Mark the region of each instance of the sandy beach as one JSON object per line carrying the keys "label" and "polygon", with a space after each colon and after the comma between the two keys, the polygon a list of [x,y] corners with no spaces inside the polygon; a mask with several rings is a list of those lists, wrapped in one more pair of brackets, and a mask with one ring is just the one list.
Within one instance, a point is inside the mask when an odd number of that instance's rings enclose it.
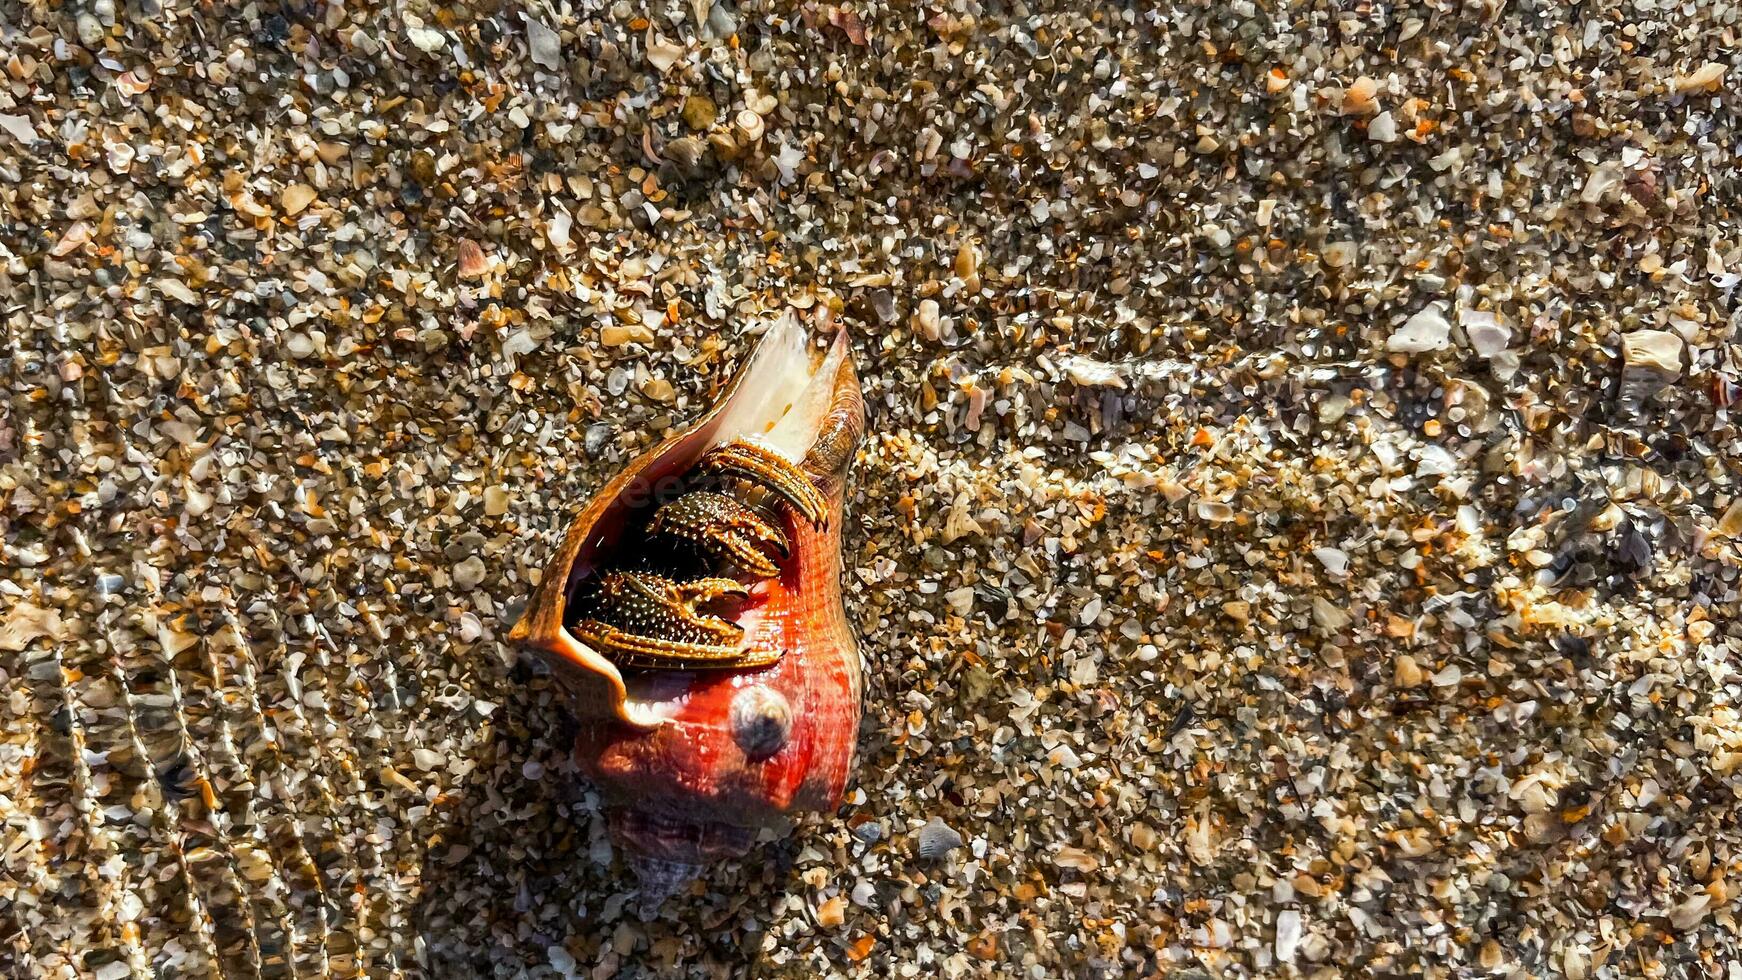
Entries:
{"label": "sandy beach", "polygon": [[[1742,973],[1742,506],[1739,117],[1742,9],[1726,3],[946,3],[254,2],[0,0],[0,305],[10,386],[0,405],[0,975],[39,978],[210,977],[1739,977]],[[851,337],[870,419],[846,506],[844,592],[867,678],[857,777],[843,806],[709,874],[644,922],[569,746],[575,728],[547,670],[506,638],[573,511],[626,462],[706,406],[763,328],[780,316]]]}

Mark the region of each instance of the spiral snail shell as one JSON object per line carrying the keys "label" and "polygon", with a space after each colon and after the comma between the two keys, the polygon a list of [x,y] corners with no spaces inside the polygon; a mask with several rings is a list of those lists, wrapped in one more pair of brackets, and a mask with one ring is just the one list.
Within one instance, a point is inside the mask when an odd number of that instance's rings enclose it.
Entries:
{"label": "spiral snail shell", "polygon": [[824,350],[812,349],[801,325],[789,319],[772,324],[712,407],[627,465],[579,510],[510,636],[543,656],[567,691],[579,725],[574,758],[602,792],[609,833],[639,878],[644,909],[680,889],[713,861],[745,854],[763,828],[785,828],[794,813],[837,806],[850,776],[860,715],[861,680],[858,652],[842,606],[840,542],[846,480],[864,429],[863,402],[844,331]]}

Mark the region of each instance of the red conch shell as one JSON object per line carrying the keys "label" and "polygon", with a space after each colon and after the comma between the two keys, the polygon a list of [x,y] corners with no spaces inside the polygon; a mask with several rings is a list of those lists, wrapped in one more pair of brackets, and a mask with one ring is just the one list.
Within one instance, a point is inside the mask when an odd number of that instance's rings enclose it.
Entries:
{"label": "red conch shell", "polygon": [[[580,730],[575,747],[577,764],[602,790],[610,833],[640,877],[643,908],[656,904],[714,860],[743,855],[763,827],[785,828],[792,813],[838,806],[849,777],[860,716],[860,664],[840,596],[840,541],[846,477],[863,432],[863,404],[844,331],[825,352],[810,349],[803,328],[789,319],[772,325],[712,408],[630,463],[580,510],[510,636],[540,652],[571,695]],[[699,525],[713,551],[679,549],[659,534],[675,526],[691,534]]]}

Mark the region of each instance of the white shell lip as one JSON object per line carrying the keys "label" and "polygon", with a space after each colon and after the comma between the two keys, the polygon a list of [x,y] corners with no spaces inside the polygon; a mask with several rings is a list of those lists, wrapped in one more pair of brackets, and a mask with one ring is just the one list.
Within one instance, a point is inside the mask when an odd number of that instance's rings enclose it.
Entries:
{"label": "white shell lip", "polygon": [[834,394],[834,380],[849,351],[845,331],[839,332],[824,357],[815,360],[808,334],[797,318],[789,314],[772,323],[743,372],[743,376],[716,419],[716,429],[706,449],[742,438],[754,441],[798,464],[817,438]]}

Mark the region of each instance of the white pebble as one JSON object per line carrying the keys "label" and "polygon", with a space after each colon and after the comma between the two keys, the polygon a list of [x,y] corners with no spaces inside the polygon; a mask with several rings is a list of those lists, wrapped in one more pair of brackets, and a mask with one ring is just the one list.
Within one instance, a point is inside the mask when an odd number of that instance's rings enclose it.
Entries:
{"label": "white pebble", "polygon": [[547,955],[551,967],[564,977],[577,976],[575,959],[563,946],[553,945],[547,949]]}
{"label": "white pebble", "polygon": [[441,32],[419,26],[415,27],[407,26],[406,31],[408,39],[420,50],[428,54],[433,54],[445,48],[447,42],[445,35]]}
{"label": "white pebble", "polygon": [[455,585],[461,589],[470,590],[478,586],[484,579],[486,572],[486,568],[479,556],[473,555],[456,564],[453,569],[453,577]]}
{"label": "white pebble", "polygon": [[1275,948],[1277,959],[1282,962],[1287,963],[1294,960],[1301,936],[1301,918],[1298,910],[1286,909],[1278,913],[1276,927]]}
{"label": "white pebble", "polygon": [[1126,388],[1126,382],[1115,366],[1082,356],[1068,358],[1064,365],[1066,374],[1076,384],[1092,387],[1109,387],[1121,389]]}
{"label": "white pebble", "polygon": [[1450,329],[1442,304],[1434,303],[1413,314],[1389,339],[1386,347],[1391,351],[1412,354],[1441,350],[1447,346]]}
{"label": "white pebble", "polygon": [[1423,477],[1441,476],[1454,472],[1457,466],[1457,459],[1446,449],[1437,445],[1425,445],[1417,452],[1416,476]]}
{"label": "white pebble", "polygon": [[1512,334],[1510,328],[1489,311],[1467,311],[1460,315],[1460,323],[1463,328],[1472,348],[1479,357],[1490,358],[1509,347]]}
{"label": "white pebble", "polygon": [[1390,111],[1378,113],[1369,123],[1368,130],[1368,137],[1376,142],[1387,143],[1394,142],[1397,137],[1396,125]]}
{"label": "white pebble", "polygon": [[1326,570],[1335,575],[1343,574],[1347,570],[1349,559],[1347,553],[1340,549],[1327,547],[1314,548],[1312,554]]}
{"label": "white pebble", "polygon": [[559,35],[545,24],[523,11],[522,17],[526,25],[530,57],[536,63],[547,68],[555,69],[560,66],[561,44]]}

